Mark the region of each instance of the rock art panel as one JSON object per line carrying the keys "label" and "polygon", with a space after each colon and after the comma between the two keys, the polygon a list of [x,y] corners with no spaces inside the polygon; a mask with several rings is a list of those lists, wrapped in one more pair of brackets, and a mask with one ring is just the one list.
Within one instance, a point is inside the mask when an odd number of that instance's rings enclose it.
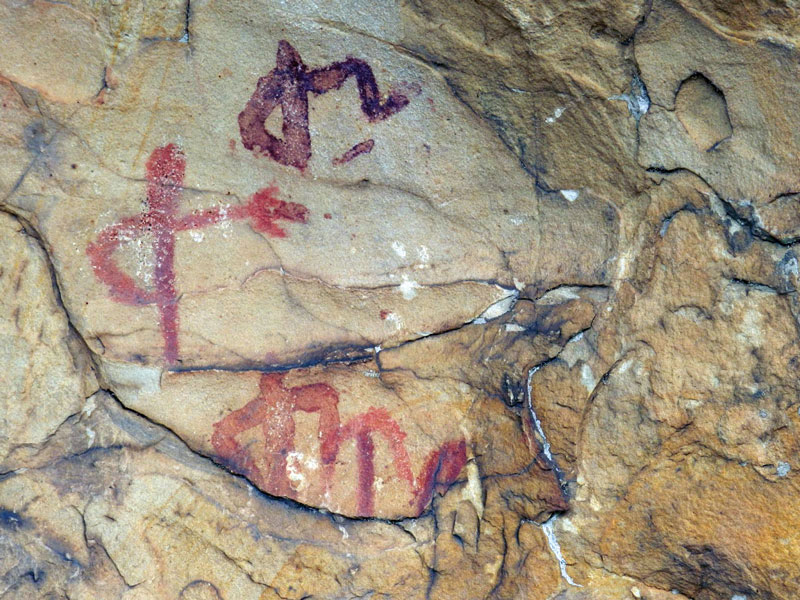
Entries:
{"label": "rock art panel", "polygon": [[[262,489],[274,495],[292,497],[298,492],[289,479],[302,478],[292,471],[297,467],[287,464],[289,459],[297,459],[294,442],[296,424],[293,415],[299,411],[319,414],[318,436],[321,461],[322,497],[312,503],[321,505],[329,495],[336,476],[336,463],[341,447],[350,442],[355,444],[357,467],[356,515],[366,517],[375,515],[375,441],[380,437],[387,447],[398,478],[407,484],[412,512],[420,513],[428,504],[435,488],[446,488],[455,481],[466,463],[466,443],[464,439],[447,441],[427,455],[418,474],[414,474],[404,441],[407,435],[386,409],[370,407],[363,413],[350,418],[346,423],[341,423],[338,410],[339,394],[335,389],[324,383],[288,388],[284,387],[284,375],[265,375],[259,381],[259,396],[215,423],[211,443],[218,456],[235,470],[241,472]],[[237,440],[237,436],[254,428],[261,428],[264,438],[263,448],[252,446],[246,450]]]}
{"label": "rock art panel", "polygon": [[[468,486],[471,501],[482,507],[481,477],[501,477],[504,486],[534,486],[547,500],[547,505],[562,506],[564,501],[556,473],[545,457],[523,398],[528,366],[552,358],[570,338],[590,324],[595,314],[590,301],[574,299],[563,304],[535,306],[525,301],[489,324],[477,323],[414,344],[380,352],[379,359],[274,372],[205,370],[163,372],[156,368],[108,363],[103,367],[103,379],[116,382],[116,390],[124,404],[173,430],[192,448],[245,478],[264,492],[348,516],[391,518],[416,517],[428,510],[433,500],[455,485]],[[548,330],[550,334],[533,345],[527,337],[533,329]],[[484,356],[452,349],[484,347]],[[491,357],[507,352],[517,358],[499,361]]]}
{"label": "rock art panel", "polygon": [[797,493],[800,304],[798,300],[798,10],[790,2],[697,0],[542,2],[274,1],[57,2],[0,0],[0,596],[9,598],[279,600],[313,598],[492,599],[790,600],[798,597]]}
{"label": "rock art panel", "polygon": [[[344,61],[323,61],[284,36],[275,40],[282,62],[266,80],[301,86],[315,116],[302,138],[317,149],[307,162],[310,175],[246,151],[228,151],[230,140],[240,137],[238,113],[250,116],[266,137],[278,112],[288,128],[292,111],[261,106],[265,90],[214,94],[221,101],[191,109],[223,125],[214,142],[196,137],[199,132],[158,124],[159,141],[142,140],[135,155],[127,155],[132,145],[107,145],[108,139],[80,133],[91,123],[106,122],[123,136],[139,137],[135,104],[148,87],[148,75],[156,63],[174,65],[176,45],[164,43],[118,67],[102,104],[79,108],[70,118],[70,128],[56,128],[19,108],[19,118],[44,131],[32,163],[12,195],[11,203],[34,216],[61,266],[62,295],[87,343],[106,360],[163,364],[183,368],[306,364],[322,358],[368,356],[370,347],[391,345],[466,323],[534,277],[536,256],[531,250],[537,224],[536,190],[482,123],[453,98],[439,77],[411,62],[385,72],[347,50]],[[281,225],[274,229],[260,222],[258,212],[283,210],[269,205],[257,190],[277,189],[286,207],[305,206],[302,234],[274,235],[294,228]],[[148,155],[173,144],[180,149],[182,177],[157,183]],[[164,105],[196,102],[183,80],[196,72],[164,76]],[[446,114],[412,98],[422,87],[451,105]],[[441,170],[444,164],[473,175],[448,188]],[[330,136],[345,122],[352,122],[364,135],[338,137],[334,152]],[[160,215],[171,212],[178,186],[181,206],[169,236]],[[485,140],[468,147],[449,142],[474,129]],[[156,242],[131,231],[153,220]],[[403,153],[402,168],[363,162],[366,158],[394,161]],[[500,229],[500,246],[483,244],[488,230]],[[380,60],[386,50],[372,47],[359,53]],[[192,13],[198,33],[205,24],[201,7]],[[303,74],[290,77],[283,62],[291,60]],[[73,245],[79,237],[85,245],[84,257],[75,256]],[[50,185],[55,177],[72,181],[67,187]],[[123,287],[140,291],[120,302]],[[122,83],[139,79],[142,75],[142,90]],[[299,88],[281,98],[298,98]],[[156,196],[166,207],[154,209]],[[141,207],[143,189],[149,209]],[[380,89],[394,90],[382,99]],[[156,121],[168,113],[154,111]]]}
{"label": "rock art panel", "polygon": [[[127,403],[147,412],[185,436],[188,443],[232,471],[241,474],[265,492],[351,516],[395,518],[418,515],[427,508],[435,492],[443,492],[457,480],[465,480],[468,451],[466,413],[469,398],[453,389],[437,403],[439,414],[420,424],[403,396],[369,375],[370,364],[356,369],[337,368],[301,370],[269,374],[247,373],[175,374],[162,381],[160,389],[137,389],[135,398],[123,392]],[[426,397],[416,399],[418,410],[431,408],[434,396],[445,391],[440,388],[426,391]],[[187,430],[180,413],[193,415],[193,432]],[[210,388],[225,394],[221,396],[207,393]]]}

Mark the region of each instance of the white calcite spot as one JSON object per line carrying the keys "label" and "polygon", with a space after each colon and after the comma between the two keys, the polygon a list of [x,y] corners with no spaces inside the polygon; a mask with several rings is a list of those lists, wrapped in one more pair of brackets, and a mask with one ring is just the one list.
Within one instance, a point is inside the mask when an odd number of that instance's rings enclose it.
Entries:
{"label": "white calcite spot", "polygon": [[592,370],[590,366],[586,363],[584,363],[581,368],[581,382],[584,386],[589,392],[593,391],[596,385],[596,381]]}
{"label": "white calcite spot", "polygon": [[559,356],[567,365],[571,369],[580,361],[587,361],[594,353],[581,331],[569,340]]}
{"label": "white calcite spot", "polygon": [[737,337],[745,344],[758,347],[763,345],[763,315],[760,311],[753,309],[748,309],[744,315],[740,327],[740,331]]}
{"label": "white calcite spot", "polygon": [[97,407],[95,398],[94,394],[86,400],[82,409],[82,413],[87,417],[90,417],[94,411]]}
{"label": "white calcite spot", "polygon": [[222,231],[223,238],[227,239],[230,238],[233,224],[231,219],[229,217],[229,213],[230,205],[225,205],[220,208],[219,215],[219,222],[215,226]]}
{"label": "white calcite spot", "polygon": [[565,517],[562,517],[560,522],[563,530],[570,533],[577,534],[578,530],[570,519]]}
{"label": "white calcite spot", "polygon": [[156,264],[155,257],[153,252],[152,241],[148,235],[136,238],[121,238],[131,243],[133,252],[136,258],[136,277],[147,286],[152,285]]}
{"label": "white calcite spot", "polygon": [[147,395],[158,393],[161,388],[161,380],[162,370],[158,367],[143,366],[130,363],[121,363],[109,361],[104,361],[101,366],[106,378],[114,382],[118,388],[123,388],[135,397],[140,393]]}
{"label": "white calcite spot", "polygon": [[574,202],[579,196],[579,190],[569,189],[565,189],[560,191],[561,195],[565,198],[570,202]]}
{"label": "white calcite spot", "polygon": [[618,289],[620,282],[626,277],[629,262],[628,255],[624,255],[619,258],[617,262],[618,265],[615,286],[615,289]]}
{"label": "white calcite spot", "polygon": [[527,383],[527,393],[528,409],[533,420],[537,432],[541,438],[542,442],[542,451],[547,459],[551,462],[553,462],[553,458],[550,444],[546,436],[541,423],[533,407],[532,390],[532,378],[539,369],[538,366],[531,369],[528,374]]}
{"label": "white calcite spot", "polygon": [[545,118],[545,123],[552,124],[562,116],[565,110],[562,106],[555,109],[555,110],[552,116]]}
{"label": "white calcite spot", "polygon": [[561,304],[570,300],[580,299],[580,295],[576,292],[576,288],[572,287],[559,287],[548,292],[542,296],[537,301],[537,305],[552,305]]}
{"label": "white calcite spot", "polygon": [[403,321],[402,317],[393,312],[389,312],[386,316],[385,320],[393,325],[395,329],[399,331],[403,328]]}
{"label": "white calcite spot", "polygon": [[406,300],[411,300],[416,297],[417,293],[416,289],[421,289],[421,286],[417,282],[413,280],[409,280],[407,276],[404,274],[402,283],[398,286],[401,293]]}
{"label": "white calcite spot", "polygon": [[405,247],[401,242],[397,241],[393,241],[391,245],[394,252],[401,258],[406,258],[407,254]]}
{"label": "white calcite spot", "polygon": [[287,454],[286,465],[286,472],[287,476],[292,483],[296,491],[302,491],[309,485],[305,477],[300,471],[300,469],[304,461],[304,455],[299,452],[292,451]]}
{"label": "white calcite spot", "polygon": [[90,427],[86,427],[86,434],[88,442],[88,447],[92,447],[96,436],[96,432],[92,429]]}
{"label": "white calcite spot", "polygon": [[629,112],[635,119],[637,123],[643,115],[647,113],[650,107],[650,99],[644,85],[637,75],[632,79],[629,93],[610,96],[607,100],[611,101],[618,100],[625,101],[628,107]]}

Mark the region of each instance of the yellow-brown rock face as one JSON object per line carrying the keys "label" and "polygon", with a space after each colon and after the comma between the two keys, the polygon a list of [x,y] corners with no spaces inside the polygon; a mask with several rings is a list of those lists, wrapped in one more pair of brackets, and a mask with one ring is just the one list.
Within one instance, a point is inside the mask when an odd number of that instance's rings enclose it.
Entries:
{"label": "yellow-brown rock face", "polygon": [[787,600],[800,597],[800,441],[800,305],[797,294],[800,223],[800,8],[791,2],[698,0],[523,2],[517,0],[282,2],[0,0],[0,599],[144,600],[459,599],[546,600]]}

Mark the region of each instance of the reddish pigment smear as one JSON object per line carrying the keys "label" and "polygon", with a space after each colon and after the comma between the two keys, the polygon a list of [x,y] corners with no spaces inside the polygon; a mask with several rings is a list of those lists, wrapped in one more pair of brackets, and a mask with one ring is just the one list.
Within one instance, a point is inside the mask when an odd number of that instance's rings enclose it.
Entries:
{"label": "reddish pigment smear", "polygon": [[[332,485],[336,459],[343,444],[350,439],[355,442],[358,463],[357,512],[358,516],[373,516],[375,499],[374,436],[379,435],[387,442],[392,459],[392,463],[399,478],[406,482],[412,497],[411,504],[419,515],[430,501],[435,489],[444,490],[456,480],[466,462],[466,444],[464,440],[449,441],[430,453],[426,459],[419,477],[415,479],[404,441],[407,435],[384,408],[371,408],[342,425],[339,419],[337,391],[329,384],[319,383],[289,388],[284,386],[284,374],[265,374],[261,377],[259,395],[243,407],[232,412],[215,424],[211,442],[220,459],[234,470],[246,476],[261,489],[271,494],[293,498],[297,496],[288,479],[286,458],[294,449],[295,422],[293,414],[298,411],[319,414],[318,436],[323,467],[323,483],[326,494]],[[264,451],[241,445],[236,439],[240,434],[260,426],[264,439]],[[257,458],[263,469],[256,464]]]}
{"label": "reddish pigment smear", "polygon": [[[323,465],[323,476],[326,490],[331,483],[338,446],[339,415],[338,410],[338,394],[331,386],[321,383],[291,388],[284,387],[284,374],[265,374],[260,378],[260,395],[240,409],[232,412],[215,424],[211,442],[219,457],[230,463],[231,467],[246,476],[261,489],[275,495],[294,497],[294,491],[290,484],[286,470],[288,453],[292,451],[295,428],[293,414],[298,411],[319,413],[319,426],[320,452]],[[268,471],[264,474],[253,461],[250,449],[239,444],[235,438],[240,434],[260,426],[265,439],[264,451]]]}
{"label": "reddish pigment smear", "polygon": [[370,408],[367,412],[352,418],[339,432],[340,442],[352,437],[356,440],[359,472],[359,484],[357,490],[357,511],[359,516],[371,516],[374,512],[374,469],[372,447],[372,434],[379,434],[385,439],[391,452],[395,469],[399,477],[406,481],[413,494],[415,490],[415,483],[408,454],[403,443],[406,435],[385,409]]}
{"label": "reddish pigment smear", "polygon": [[349,162],[359,155],[370,153],[374,147],[375,143],[373,139],[368,139],[357,144],[351,148],[340,157],[332,159],[332,164],[339,165]]}
{"label": "reddish pigment smear", "polygon": [[[286,232],[274,223],[279,219],[306,224],[308,211],[304,205],[277,200],[277,188],[273,186],[257,191],[246,204],[228,208],[216,208],[178,216],[178,207],[186,166],[185,156],[175,144],[154,149],[145,165],[147,184],[147,208],[142,214],[127,218],[104,229],[86,250],[96,278],[108,286],[111,297],[119,303],[138,306],[156,304],[160,317],[160,327],[164,344],[163,358],[167,364],[176,364],[179,354],[178,338],[179,322],[174,266],[175,232],[206,227],[223,221],[250,219],[252,228],[273,237],[286,237]],[[153,235],[153,250],[155,262],[152,291],[142,288],[117,265],[113,255],[121,245],[148,234]]]}
{"label": "reddish pigment smear", "polygon": [[[281,164],[304,170],[311,156],[308,97],[310,93],[320,95],[340,88],[349,77],[355,77],[361,102],[361,109],[370,122],[381,121],[402,110],[409,102],[408,97],[392,89],[383,99],[373,72],[367,62],[353,57],[316,69],[309,70],[295,48],[287,40],[280,40],[278,44],[275,68],[266,76],[258,80],[256,89],[238,119],[242,141],[245,148],[261,155],[266,155]],[[270,114],[279,106],[282,114],[282,139],[266,131],[265,123]],[[352,156],[372,150],[371,145]],[[348,153],[363,144],[368,144],[369,140],[351,149]]]}
{"label": "reddish pigment smear", "polygon": [[391,311],[389,311],[384,309],[382,310],[381,310],[379,314],[381,319],[384,320],[391,314]]}
{"label": "reddish pigment smear", "polygon": [[425,462],[417,482],[416,495],[417,510],[420,514],[433,496],[434,488],[442,492],[456,481],[467,460],[466,453],[466,443],[463,439],[445,442],[438,450],[431,451]]}

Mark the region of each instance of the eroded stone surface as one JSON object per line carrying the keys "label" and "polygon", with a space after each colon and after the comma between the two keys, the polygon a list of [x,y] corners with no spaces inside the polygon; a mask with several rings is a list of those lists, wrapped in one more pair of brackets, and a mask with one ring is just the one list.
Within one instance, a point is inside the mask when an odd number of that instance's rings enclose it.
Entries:
{"label": "eroded stone surface", "polygon": [[778,3],[670,2],[360,2],[23,2],[0,1],[0,29],[8,51],[0,53],[0,290],[2,417],[0,421],[0,597],[239,599],[333,598],[788,599],[799,595],[796,491],[798,406],[797,111],[796,8]]}
{"label": "eroded stone surface", "polygon": [[7,214],[0,212],[0,254],[4,258],[0,267],[0,351],[2,358],[1,388],[2,426],[0,430],[0,471],[4,472],[26,466],[31,456],[58,430],[62,423],[79,412],[85,398],[98,388],[76,335],[69,328],[68,321],[55,295],[45,253],[31,232],[27,231],[20,222]]}

